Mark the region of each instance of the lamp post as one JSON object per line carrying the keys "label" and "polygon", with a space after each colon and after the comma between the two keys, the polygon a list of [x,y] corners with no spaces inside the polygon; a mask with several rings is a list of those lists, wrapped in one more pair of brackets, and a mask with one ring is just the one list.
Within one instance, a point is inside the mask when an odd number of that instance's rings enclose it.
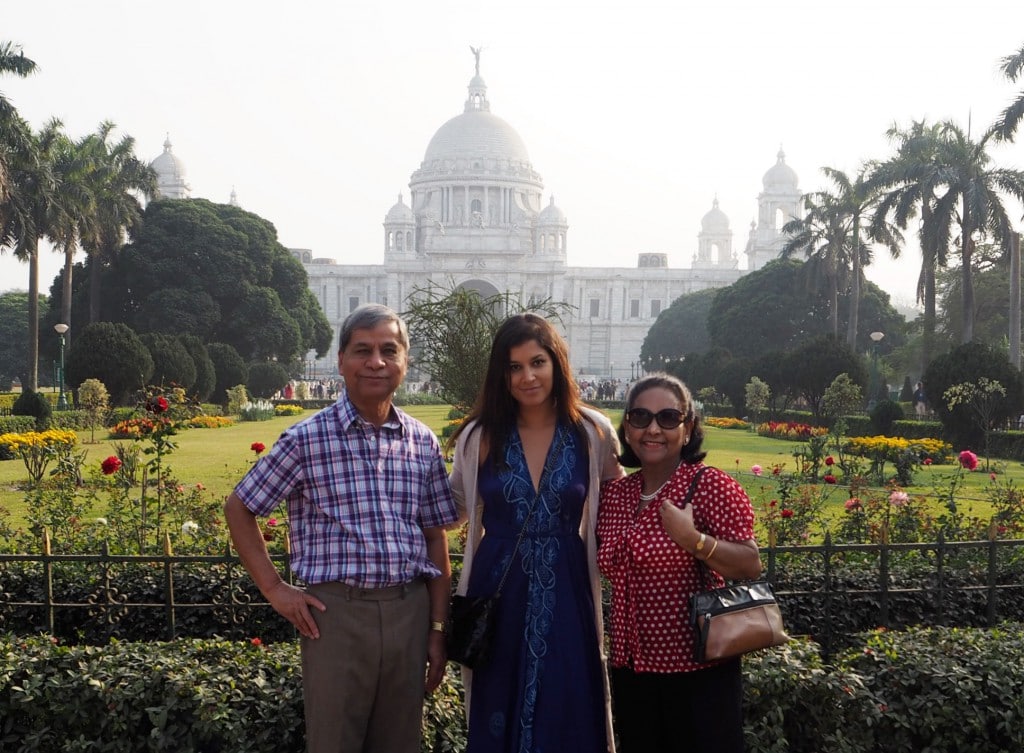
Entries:
{"label": "lamp post", "polygon": [[68,324],[62,323],[54,324],[54,329],[59,335],[60,350],[58,375],[59,393],[57,404],[57,410],[66,410],[69,408],[65,392],[64,375],[65,365],[64,361],[65,335],[69,328]]}
{"label": "lamp post", "polygon": [[868,410],[873,409],[875,405],[880,383],[880,377],[878,365],[879,351],[879,343],[885,336],[883,332],[879,331],[873,331],[869,336],[873,343],[872,352],[872,366],[870,382],[870,393],[868,397]]}

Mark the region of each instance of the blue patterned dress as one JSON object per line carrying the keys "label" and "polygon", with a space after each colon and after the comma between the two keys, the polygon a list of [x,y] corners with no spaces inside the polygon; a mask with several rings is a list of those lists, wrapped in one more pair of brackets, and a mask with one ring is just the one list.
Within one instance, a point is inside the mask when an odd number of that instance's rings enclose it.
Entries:
{"label": "blue patterned dress", "polygon": [[[579,530],[588,484],[587,444],[567,427],[559,426],[548,456],[540,495],[510,570],[499,603],[495,642],[490,663],[474,672],[467,753],[604,753],[607,749],[603,681],[585,551]],[[485,531],[474,562],[467,594],[472,595],[494,594],[534,499],[534,491],[518,431],[512,434],[505,445],[505,469],[497,469],[490,461],[480,468],[479,491],[484,504],[483,523]]]}

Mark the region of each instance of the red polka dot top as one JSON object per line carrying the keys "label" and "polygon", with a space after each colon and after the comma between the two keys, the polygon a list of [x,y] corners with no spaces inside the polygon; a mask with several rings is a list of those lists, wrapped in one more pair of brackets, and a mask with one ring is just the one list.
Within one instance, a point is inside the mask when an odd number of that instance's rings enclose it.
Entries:
{"label": "red polka dot top", "polygon": [[[630,667],[639,672],[666,673],[692,671],[709,665],[694,661],[695,634],[689,623],[689,597],[702,588],[696,558],[671,540],[662,524],[659,508],[666,497],[681,506],[696,471],[704,465],[681,463],[661,492],[638,513],[643,485],[642,471],[607,483],[602,492],[596,531],[599,543],[598,566],[612,586],[611,615],[611,664],[615,667]],[[750,499],[739,483],[720,469],[708,467],[699,480],[692,499],[696,529],[726,541],[752,541],[754,516]],[[724,582],[717,573],[712,573],[719,586]]]}

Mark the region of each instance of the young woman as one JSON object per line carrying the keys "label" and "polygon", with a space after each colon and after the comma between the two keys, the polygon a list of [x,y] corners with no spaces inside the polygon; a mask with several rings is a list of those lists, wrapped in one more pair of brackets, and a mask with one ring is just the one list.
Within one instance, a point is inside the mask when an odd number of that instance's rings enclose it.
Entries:
{"label": "young woman", "polygon": [[607,485],[603,491],[597,528],[600,568],[612,584],[611,645],[611,681],[620,753],[635,753],[707,750],[717,753],[740,753],[744,750],[740,660],[699,664],[694,657],[694,632],[689,623],[688,601],[692,594],[703,589],[698,560],[707,564],[714,587],[723,583],[722,578],[754,578],[762,572],[753,532],[753,508],[747,495],[730,475],[708,466],[698,480],[691,502],[684,504],[691,482],[703,466],[703,429],[689,390],[681,381],[667,374],[653,374],[636,381],[630,391],[619,435],[625,445],[621,463],[640,470]]}
{"label": "young woman", "polygon": [[468,719],[468,753],[530,753],[534,751],[601,753],[612,748],[608,686],[603,659],[601,602],[594,533],[601,482],[622,476],[614,430],[604,415],[583,406],[570,371],[566,344],[551,324],[535,313],[511,316],[499,329],[492,345],[485,382],[469,419],[451,441],[457,442],[451,479],[455,498],[469,527],[458,593],[482,597],[495,594],[507,566],[511,562],[498,605],[498,625],[489,662],[473,671],[464,670]]}

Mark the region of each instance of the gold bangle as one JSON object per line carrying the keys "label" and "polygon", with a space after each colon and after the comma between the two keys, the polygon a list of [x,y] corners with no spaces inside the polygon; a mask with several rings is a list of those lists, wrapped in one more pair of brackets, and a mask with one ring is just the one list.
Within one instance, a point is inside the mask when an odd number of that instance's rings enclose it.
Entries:
{"label": "gold bangle", "polygon": [[701,552],[705,546],[706,538],[707,538],[705,533],[701,532],[699,539],[695,547],[695,552]]}
{"label": "gold bangle", "polygon": [[718,545],[719,539],[715,538],[710,550],[704,558],[705,562],[709,561],[714,553]]}
{"label": "gold bangle", "polygon": [[446,633],[446,627],[445,622],[441,621],[432,621],[430,624],[430,630],[442,633],[442,634]]}

